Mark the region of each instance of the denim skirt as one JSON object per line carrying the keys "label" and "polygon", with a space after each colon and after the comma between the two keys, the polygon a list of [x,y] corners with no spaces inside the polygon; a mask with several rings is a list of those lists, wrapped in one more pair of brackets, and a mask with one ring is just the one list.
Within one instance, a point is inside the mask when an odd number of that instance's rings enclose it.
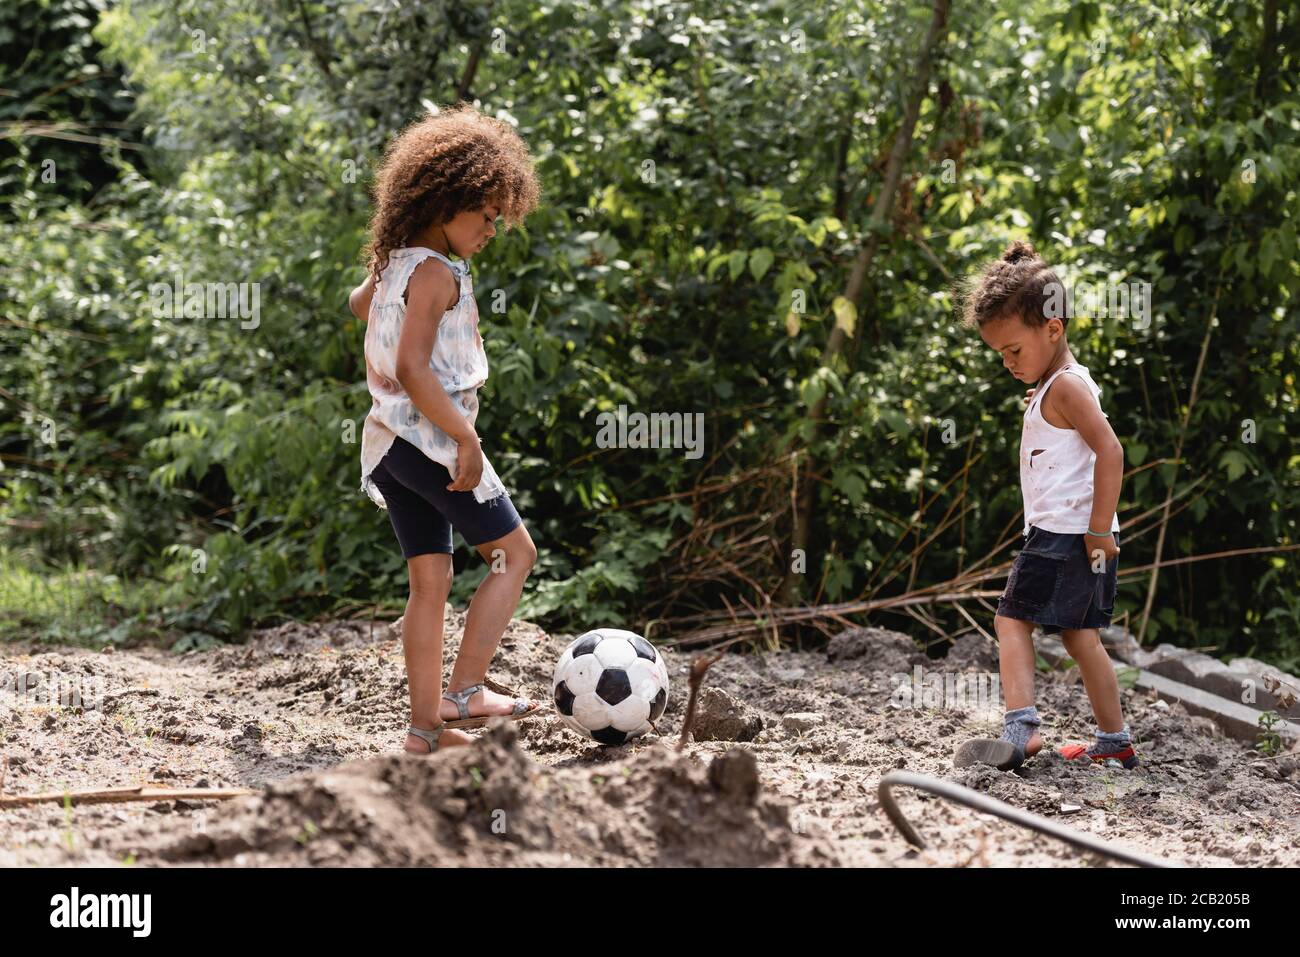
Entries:
{"label": "denim skirt", "polygon": [[[1040,625],[1045,634],[1053,634],[1066,629],[1100,629],[1110,625],[1116,592],[1118,557],[1108,560],[1103,571],[1094,571],[1093,562],[1085,550],[1084,535],[1055,533],[1031,525],[1022,549],[1015,559],[997,609],[997,614],[1004,617],[1029,621]],[[1119,535],[1115,532],[1115,541],[1119,545]]]}

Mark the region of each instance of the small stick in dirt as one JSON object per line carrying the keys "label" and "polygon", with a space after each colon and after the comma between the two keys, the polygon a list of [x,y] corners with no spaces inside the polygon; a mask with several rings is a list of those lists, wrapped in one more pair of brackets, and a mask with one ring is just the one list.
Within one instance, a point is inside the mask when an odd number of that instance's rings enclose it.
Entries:
{"label": "small stick in dirt", "polygon": [[710,666],[722,657],[724,652],[719,652],[711,656],[697,655],[692,661],[690,669],[688,702],[682,730],[677,747],[678,752],[682,750],[687,740],[694,722],[697,696],[704,676]]}
{"label": "small stick in dirt", "polygon": [[117,803],[144,800],[153,801],[184,800],[221,800],[260,793],[259,791],[240,788],[149,788],[141,786],[77,791],[46,792],[24,795],[0,795],[0,809],[25,806],[41,803],[62,803],[67,801],[73,804]]}

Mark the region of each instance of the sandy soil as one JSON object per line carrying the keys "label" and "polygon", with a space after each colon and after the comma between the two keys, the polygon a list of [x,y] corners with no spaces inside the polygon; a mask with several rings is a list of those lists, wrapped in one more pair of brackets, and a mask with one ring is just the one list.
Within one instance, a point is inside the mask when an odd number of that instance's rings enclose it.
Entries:
{"label": "sandy soil", "polygon": [[[674,750],[686,706],[688,656],[662,646],[674,682],[659,731],[620,748],[599,747],[567,730],[553,713],[521,723],[496,723],[473,745],[423,757],[405,754],[406,682],[399,634],[383,623],[288,624],[251,634],[245,644],[175,655],[148,648],[97,653],[8,644],[2,662],[12,689],[0,696],[5,793],[134,785],[250,787],[262,793],[236,799],[0,809],[0,865],[406,865],[1119,866],[1010,824],[914,791],[901,791],[902,808],[930,845],[924,852],[909,848],[885,817],[875,797],[879,778],[896,767],[958,782],[1040,815],[1178,864],[1274,867],[1300,864],[1300,780],[1295,752],[1267,759],[1220,735],[1209,721],[1126,690],[1123,703],[1143,765],[1137,772],[1066,762],[1049,749],[1091,735],[1091,713],[1075,670],[1040,675],[1039,700],[1046,750],[1017,772],[952,768],[951,752],[964,737],[1000,731],[1001,701],[942,707],[907,706],[890,675],[964,671],[996,673],[996,654],[981,637],[963,638],[946,659],[930,661],[903,635],[874,628],[844,634],[823,651],[725,656],[706,675],[698,734],[733,740],[698,740]],[[516,621],[504,637],[491,677],[535,697],[547,697],[552,665],[571,637]],[[108,694],[96,708],[40,704],[12,691],[16,674],[93,676]],[[448,669],[463,625],[463,612],[448,610]]]}

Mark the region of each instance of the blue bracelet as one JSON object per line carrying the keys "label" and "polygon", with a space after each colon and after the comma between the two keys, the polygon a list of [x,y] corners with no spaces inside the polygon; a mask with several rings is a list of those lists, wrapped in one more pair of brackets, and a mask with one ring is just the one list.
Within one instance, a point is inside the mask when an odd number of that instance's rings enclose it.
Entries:
{"label": "blue bracelet", "polygon": [[1093,537],[1104,537],[1108,536],[1112,534],[1112,532],[1108,531],[1100,533],[1094,532],[1089,528],[1087,534]]}

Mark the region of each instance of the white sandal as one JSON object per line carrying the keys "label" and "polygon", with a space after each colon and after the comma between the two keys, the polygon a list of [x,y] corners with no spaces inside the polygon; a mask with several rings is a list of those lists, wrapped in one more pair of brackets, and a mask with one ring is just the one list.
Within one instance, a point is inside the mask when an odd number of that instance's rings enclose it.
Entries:
{"label": "white sandal", "polygon": [[419,729],[413,726],[408,727],[408,734],[419,738],[428,744],[430,754],[437,750],[442,732],[446,729],[446,722],[441,722],[432,729],[427,730]]}
{"label": "white sandal", "polygon": [[490,718],[503,717],[509,720],[521,720],[539,712],[543,706],[539,703],[533,704],[531,699],[516,696],[513,711],[508,715],[493,715],[469,716],[468,700],[476,693],[485,688],[485,683],[477,683],[457,692],[445,692],[442,697],[453,702],[457,707],[459,719],[444,720],[443,725],[449,728],[479,727],[487,723]]}

